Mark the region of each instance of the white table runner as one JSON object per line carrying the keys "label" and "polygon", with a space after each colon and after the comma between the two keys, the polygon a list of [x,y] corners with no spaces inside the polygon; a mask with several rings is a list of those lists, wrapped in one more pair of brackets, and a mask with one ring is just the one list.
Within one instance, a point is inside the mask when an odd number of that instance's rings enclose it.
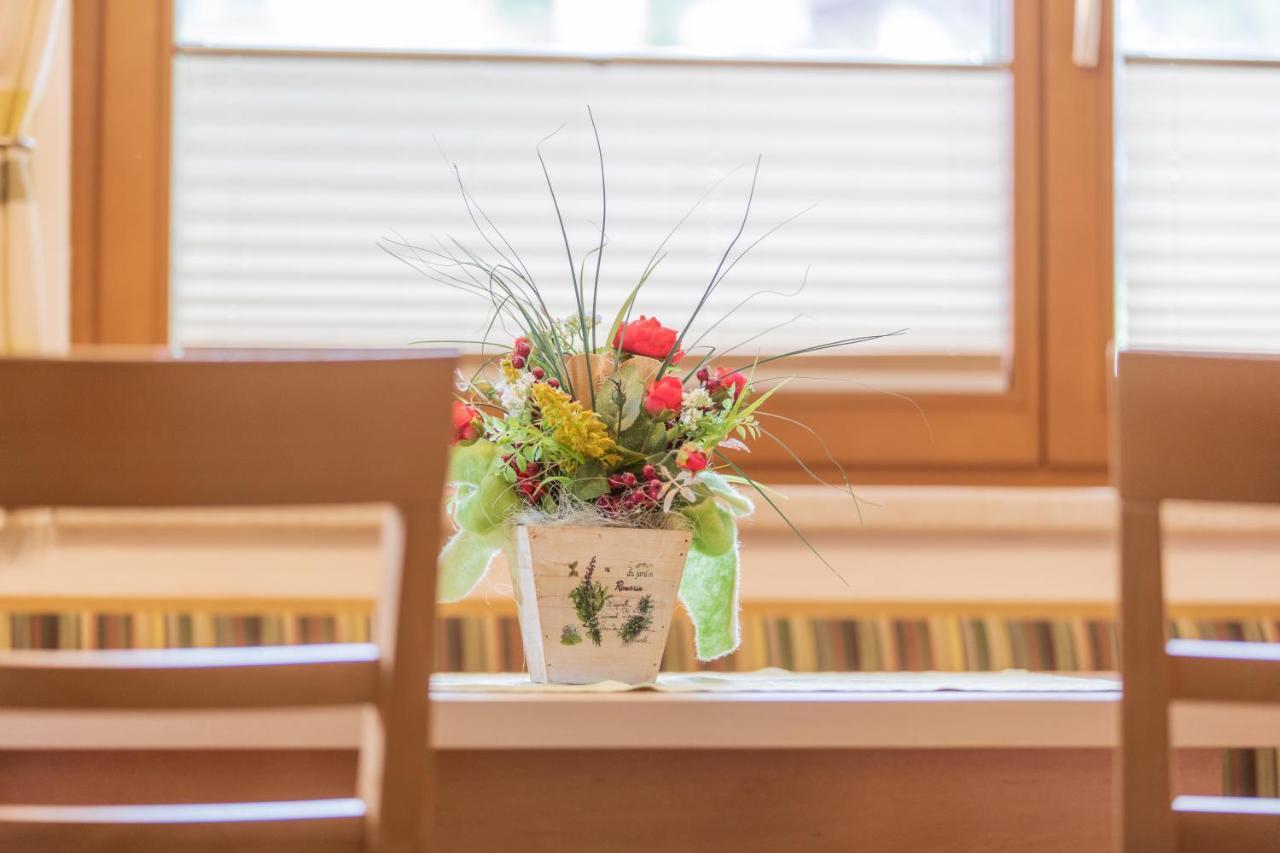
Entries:
{"label": "white table runner", "polygon": [[998,672],[853,672],[796,673],[781,669],[769,668],[752,672],[732,673],[661,673],[656,683],[635,685],[612,681],[583,685],[535,684],[526,673],[446,673],[432,676],[432,690],[437,693],[614,693],[633,691],[652,691],[672,693],[712,692],[725,693],[871,693],[928,692],[1030,693],[1107,692],[1120,690],[1120,682],[1111,676],[1074,676],[1013,670]]}

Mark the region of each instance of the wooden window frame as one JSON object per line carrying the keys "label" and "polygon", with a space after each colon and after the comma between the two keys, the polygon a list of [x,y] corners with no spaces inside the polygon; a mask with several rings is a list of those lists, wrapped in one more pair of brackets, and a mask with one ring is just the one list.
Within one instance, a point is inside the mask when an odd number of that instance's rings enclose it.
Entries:
{"label": "wooden window frame", "polygon": [[[1013,150],[1011,349],[1004,393],[920,393],[902,397],[870,393],[798,391],[780,394],[777,412],[804,422],[827,441],[825,447],[810,435],[790,428],[786,440],[820,477],[838,478],[837,461],[857,483],[1085,485],[1105,483],[1107,454],[1106,404],[1107,350],[1112,334],[1112,56],[1110,27],[1105,27],[1097,67],[1081,68],[1072,61],[1074,0],[1012,0]],[[76,0],[74,10],[72,337],[79,344],[165,345],[169,322],[169,154],[170,78],[173,53],[173,0]],[[764,443],[742,463],[752,474],[773,482],[801,482],[807,477],[785,450]],[[849,364],[876,360],[855,354]]]}

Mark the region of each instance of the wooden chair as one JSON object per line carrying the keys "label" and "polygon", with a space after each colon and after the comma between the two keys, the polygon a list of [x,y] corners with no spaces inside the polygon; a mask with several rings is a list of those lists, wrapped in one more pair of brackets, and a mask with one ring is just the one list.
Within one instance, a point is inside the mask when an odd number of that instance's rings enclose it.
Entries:
{"label": "wooden chair", "polygon": [[1126,853],[1165,853],[1169,851],[1280,851],[1280,803],[1274,800],[1216,797],[1177,797],[1170,808],[1171,786],[1168,705],[1172,699],[1280,703],[1280,645],[1166,640],[1159,511],[1162,500],[1280,503],[1280,358],[1123,352],[1118,356],[1118,381],[1115,391],[1115,480],[1121,500],[1121,590],[1123,699],[1119,789],[1122,848]]}
{"label": "wooden chair", "polygon": [[0,707],[82,709],[234,708],[363,704],[367,706],[356,799],[276,803],[81,807],[0,806],[0,851],[308,851],[417,851],[423,849],[428,778],[428,685],[432,649],[435,574],[453,359],[427,353],[368,352],[206,353],[196,360],[131,361],[0,360],[0,507],[162,507],[390,503],[385,588],[375,622],[377,644],[109,652],[39,651],[0,653]]}

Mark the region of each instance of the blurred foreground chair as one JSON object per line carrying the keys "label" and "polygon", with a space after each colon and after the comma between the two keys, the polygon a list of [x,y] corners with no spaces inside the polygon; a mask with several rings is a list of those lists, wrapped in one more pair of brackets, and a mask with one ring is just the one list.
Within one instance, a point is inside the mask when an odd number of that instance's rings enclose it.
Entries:
{"label": "blurred foreground chair", "polygon": [[272,353],[208,353],[191,361],[0,360],[0,507],[168,507],[383,503],[393,507],[384,531],[389,556],[375,624],[377,644],[112,652],[36,651],[0,653],[0,707],[35,709],[159,709],[286,707],[364,704],[368,707],[356,799],[267,803],[134,806],[0,806],[0,851],[176,851],[421,851],[428,791],[428,697],[440,512],[449,421],[453,359],[429,354],[400,352]]}
{"label": "blurred foreground chair", "polygon": [[1119,353],[1114,413],[1116,434],[1113,476],[1121,501],[1121,614],[1123,697],[1119,790],[1121,839],[1124,853],[1280,851],[1280,800],[1181,796],[1171,801],[1168,704],[1175,700],[1280,703],[1280,644],[1168,640],[1162,575],[1160,507],[1163,500],[1280,503],[1280,358],[1136,352]]}

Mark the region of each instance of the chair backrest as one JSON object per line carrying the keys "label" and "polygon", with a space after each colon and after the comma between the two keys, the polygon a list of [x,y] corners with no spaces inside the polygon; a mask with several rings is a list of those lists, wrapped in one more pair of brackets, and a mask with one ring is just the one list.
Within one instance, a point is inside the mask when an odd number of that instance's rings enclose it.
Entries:
{"label": "chair backrest", "polygon": [[454,360],[451,356],[418,352],[207,352],[183,360],[0,360],[0,508],[77,506],[136,507],[386,503],[393,507],[384,534],[388,556],[373,645],[131,652],[11,652],[0,655],[0,708],[193,708],[365,704],[371,707],[360,756],[358,799],[318,803],[75,809],[0,806],[0,849],[169,850],[200,842],[213,849],[399,850],[419,850],[427,792],[428,686],[432,656],[435,573]]}
{"label": "chair backrest", "polygon": [[1162,573],[1160,507],[1164,499],[1280,503],[1280,357],[1138,352],[1120,352],[1113,396],[1113,477],[1121,502],[1121,658],[1124,683],[1118,789],[1121,848],[1126,853],[1165,853],[1176,850],[1274,850],[1280,833],[1280,810],[1271,802],[1230,798],[1180,797],[1171,801],[1168,708],[1170,700],[1280,701],[1280,649],[1268,644],[1168,641]]}

